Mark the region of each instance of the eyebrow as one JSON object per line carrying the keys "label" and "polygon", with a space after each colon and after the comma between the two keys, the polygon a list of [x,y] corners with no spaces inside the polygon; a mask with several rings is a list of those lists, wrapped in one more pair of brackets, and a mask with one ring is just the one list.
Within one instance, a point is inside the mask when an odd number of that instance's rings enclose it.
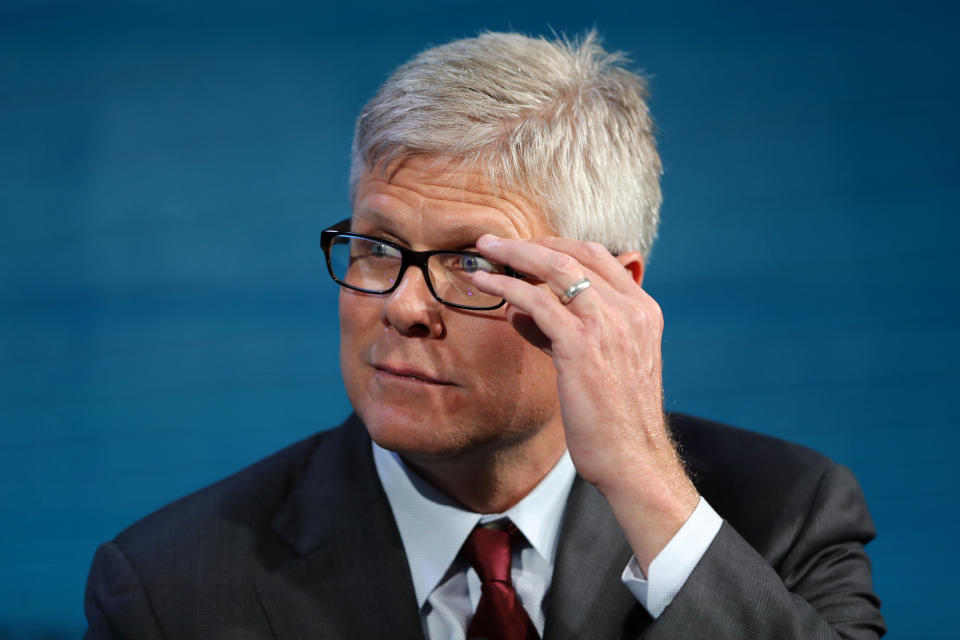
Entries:
{"label": "eyebrow", "polygon": [[375,209],[365,208],[356,212],[352,217],[355,219],[359,216],[372,219],[372,224],[383,227],[392,227],[392,221],[391,217]]}

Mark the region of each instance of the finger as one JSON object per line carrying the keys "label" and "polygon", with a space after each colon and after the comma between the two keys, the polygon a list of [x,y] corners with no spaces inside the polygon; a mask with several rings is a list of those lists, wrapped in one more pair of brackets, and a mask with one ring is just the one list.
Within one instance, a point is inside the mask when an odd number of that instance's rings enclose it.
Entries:
{"label": "finger", "polygon": [[590,278],[593,286],[601,285],[603,279],[591,270],[587,269],[569,254],[523,240],[500,238],[487,234],[477,240],[477,247],[481,254],[503,264],[508,265],[515,270],[538,279],[546,283],[558,298],[562,297],[569,287],[583,278]]}
{"label": "finger", "polygon": [[573,314],[568,312],[556,297],[542,287],[536,286],[512,277],[478,271],[472,275],[474,283],[481,291],[504,298],[507,302],[532,318],[540,330],[554,345],[563,341],[566,336],[577,335],[581,328],[580,320]]}
{"label": "finger", "polygon": [[538,244],[570,255],[583,265],[602,277],[614,288],[624,293],[634,292],[638,285],[624,265],[601,244],[559,237],[545,237],[530,240],[531,243]]}

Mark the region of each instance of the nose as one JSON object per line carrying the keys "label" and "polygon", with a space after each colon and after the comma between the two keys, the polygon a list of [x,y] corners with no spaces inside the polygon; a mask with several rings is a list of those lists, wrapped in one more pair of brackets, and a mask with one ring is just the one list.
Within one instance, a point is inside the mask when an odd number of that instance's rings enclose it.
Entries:
{"label": "nose", "polygon": [[438,338],[443,334],[442,305],[430,292],[423,273],[420,268],[412,267],[406,270],[398,287],[388,295],[384,303],[382,317],[384,323],[395,328],[402,336]]}

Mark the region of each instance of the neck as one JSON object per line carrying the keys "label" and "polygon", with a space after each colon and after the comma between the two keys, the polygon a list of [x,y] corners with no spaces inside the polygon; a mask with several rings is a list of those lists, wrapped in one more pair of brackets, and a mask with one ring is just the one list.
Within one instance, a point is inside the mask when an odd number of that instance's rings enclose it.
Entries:
{"label": "neck", "polygon": [[562,427],[557,429],[547,428],[522,443],[514,443],[508,446],[488,447],[462,453],[452,457],[432,458],[403,455],[404,461],[422,477],[469,510],[483,514],[502,513],[524,498],[550,471],[562,455],[566,447]]}

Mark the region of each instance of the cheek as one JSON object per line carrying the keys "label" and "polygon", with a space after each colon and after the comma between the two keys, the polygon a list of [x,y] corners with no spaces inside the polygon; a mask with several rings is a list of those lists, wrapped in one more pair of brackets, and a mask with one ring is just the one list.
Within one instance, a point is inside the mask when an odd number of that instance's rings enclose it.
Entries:
{"label": "cheek", "polygon": [[353,340],[361,340],[379,328],[383,309],[383,298],[351,291],[341,287],[338,302],[341,342],[345,338]]}
{"label": "cheek", "polygon": [[377,325],[379,315],[374,307],[369,301],[347,293],[345,289],[341,289],[339,300],[340,356],[341,373],[348,395],[352,395],[358,385],[363,383],[359,378],[363,370],[363,361],[366,348],[366,338]]}
{"label": "cheek", "polygon": [[349,300],[344,297],[341,289],[341,294],[339,298],[339,321],[341,361],[351,352],[347,344],[352,341],[356,325],[354,320],[356,313],[351,308]]}
{"label": "cheek", "polygon": [[556,372],[551,358],[520,336],[508,322],[501,322],[493,328],[487,327],[487,331],[475,331],[465,352],[475,354],[473,368],[477,373],[477,392],[493,406],[502,406],[505,412],[525,411],[522,407],[535,405],[547,409],[556,402]]}

